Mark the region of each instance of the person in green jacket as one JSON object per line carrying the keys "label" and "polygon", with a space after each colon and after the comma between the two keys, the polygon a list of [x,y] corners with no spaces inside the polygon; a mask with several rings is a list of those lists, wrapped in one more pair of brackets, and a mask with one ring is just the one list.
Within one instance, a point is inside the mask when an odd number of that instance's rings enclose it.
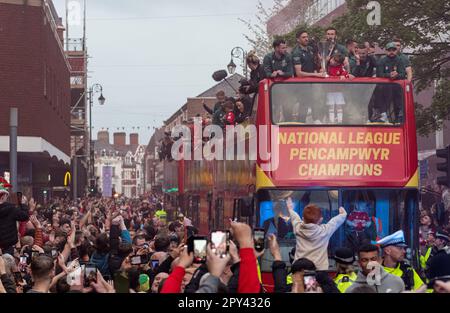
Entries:
{"label": "person in green jacket", "polygon": [[267,78],[289,78],[293,76],[293,63],[291,55],[287,51],[287,45],[285,40],[281,39],[276,39],[273,43],[274,52],[268,54],[264,57],[263,64],[265,74]]}
{"label": "person in green jacket", "polygon": [[[389,122],[387,112],[390,111],[390,105],[393,103],[394,123],[401,123],[403,119],[402,88],[395,84],[379,84],[377,88],[377,95],[374,107],[374,112],[369,120],[372,122],[381,122],[385,123]],[[377,77],[382,78],[388,78],[392,80],[403,80],[407,78],[406,69],[404,63],[397,54],[397,46],[392,42],[386,46],[386,56],[380,59],[377,66]]]}

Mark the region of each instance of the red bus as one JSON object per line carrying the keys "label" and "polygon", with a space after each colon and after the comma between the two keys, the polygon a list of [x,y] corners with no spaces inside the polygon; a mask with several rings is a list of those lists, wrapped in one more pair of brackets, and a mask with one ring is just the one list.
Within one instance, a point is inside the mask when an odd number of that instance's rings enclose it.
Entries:
{"label": "red bus", "polygon": [[[289,260],[288,253],[295,245],[295,236],[290,229],[285,200],[291,196],[301,217],[303,208],[310,202],[321,206],[325,222],[338,213],[338,209],[341,205],[348,211],[346,223],[332,236],[329,247],[329,257],[333,255],[336,247],[347,246],[355,250],[363,243],[369,243],[401,229],[405,232],[406,239],[409,245],[408,256],[415,265],[418,260],[418,157],[412,85],[406,81],[372,78],[358,78],[353,80],[300,78],[278,81],[264,80],[260,84],[256,125],[270,125],[278,128],[277,143],[268,149],[276,148],[270,161],[258,159],[256,168],[257,206],[257,225],[264,228],[267,234],[274,233],[282,244],[283,260]],[[262,258],[261,271],[270,274],[272,259],[269,252]],[[272,275],[266,275],[265,279],[270,280]],[[330,269],[335,266],[330,259]]]}
{"label": "red bus", "polygon": [[[267,145],[271,158],[267,159],[258,154],[257,161],[250,159],[248,151],[244,160],[223,161],[211,160],[184,160],[177,162],[180,208],[198,225],[202,234],[226,227],[228,218],[239,217],[255,227],[265,228],[267,234],[276,233],[280,244],[284,261],[289,262],[289,253],[295,245],[295,239],[286,209],[285,199],[292,197],[299,215],[308,203],[314,203],[321,207],[325,223],[338,213],[338,208],[342,206],[348,211],[348,217],[345,223],[331,238],[329,248],[329,258],[339,246],[347,246],[356,250],[359,245],[366,242],[373,242],[400,229],[404,231],[409,248],[408,256],[414,265],[418,263],[418,158],[412,85],[406,81],[397,81],[375,78],[357,78],[352,80],[304,78],[292,78],[283,80],[263,80],[254,99],[251,121],[256,127],[265,126],[271,131],[277,131],[275,138],[258,130],[257,143]],[[270,290],[272,278],[271,271],[272,257],[267,248],[260,265],[264,284]],[[256,138],[247,135],[245,143]],[[330,259],[330,271],[334,268],[334,261]]]}

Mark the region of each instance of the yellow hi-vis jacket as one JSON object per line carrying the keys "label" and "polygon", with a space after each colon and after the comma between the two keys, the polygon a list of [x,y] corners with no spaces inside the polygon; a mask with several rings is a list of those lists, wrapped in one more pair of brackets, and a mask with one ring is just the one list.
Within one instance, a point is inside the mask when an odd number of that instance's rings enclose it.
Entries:
{"label": "yellow hi-vis jacket", "polygon": [[341,293],[345,293],[346,290],[355,282],[357,278],[357,274],[354,272],[350,273],[352,274],[338,274],[334,279],[334,281],[337,287]]}

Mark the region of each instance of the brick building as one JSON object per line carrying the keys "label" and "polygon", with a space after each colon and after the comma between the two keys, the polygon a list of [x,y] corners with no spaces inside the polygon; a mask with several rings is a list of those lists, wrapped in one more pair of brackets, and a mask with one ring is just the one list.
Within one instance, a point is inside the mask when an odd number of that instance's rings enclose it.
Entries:
{"label": "brick building", "polygon": [[70,169],[70,67],[63,48],[63,38],[64,28],[51,0],[0,0],[0,148],[0,176],[9,171],[9,112],[11,107],[17,107],[19,112],[18,143],[18,179],[19,189],[28,197],[33,196],[41,200],[63,186],[65,172]]}

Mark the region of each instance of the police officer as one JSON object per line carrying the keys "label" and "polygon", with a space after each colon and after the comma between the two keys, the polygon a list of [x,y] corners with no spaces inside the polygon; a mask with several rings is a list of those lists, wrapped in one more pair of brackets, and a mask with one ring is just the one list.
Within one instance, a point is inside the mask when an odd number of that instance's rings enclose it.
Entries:
{"label": "police officer", "polygon": [[412,266],[405,262],[405,256],[406,252],[405,249],[407,246],[404,238],[404,234],[402,230],[400,230],[378,241],[377,244],[380,244],[384,255],[382,264],[386,272],[402,278],[406,290],[416,290],[422,287],[424,283]]}
{"label": "police officer", "polygon": [[334,280],[335,283],[340,292],[343,293],[353,284],[357,277],[357,275],[354,270],[353,264],[355,261],[355,257],[353,252],[351,249],[344,247],[345,248],[340,248],[336,250],[334,258],[336,262],[337,274]]}
{"label": "police officer", "polygon": [[287,45],[285,40],[281,39],[276,39],[273,43],[274,52],[268,54],[264,57],[263,64],[265,74],[267,78],[278,78],[276,77],[288,78],[293,76],[293,64],[291,56],[287,51]]}
{"label": "police officer", "polygon": [[450,253],[450,246],[449,248],[448,244],[450,241],[450,236],[446,231],[442,230],[438,230],[435,235],[435,239],[433,245],[427,249],[427,251],[424,256],[420,256],[420,262],[423,269],[427,272],[428,270],[429,261],[435,256],[439,254],[446,253]]}

